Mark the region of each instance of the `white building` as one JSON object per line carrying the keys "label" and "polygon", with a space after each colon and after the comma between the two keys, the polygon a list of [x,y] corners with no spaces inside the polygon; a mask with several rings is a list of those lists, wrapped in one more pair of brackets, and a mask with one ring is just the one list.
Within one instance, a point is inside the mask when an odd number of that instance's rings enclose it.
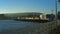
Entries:
{"label": "white building", "polygon": [[41,14],[40,17],[40,19],[47,20],[46,15],[47,14]]}

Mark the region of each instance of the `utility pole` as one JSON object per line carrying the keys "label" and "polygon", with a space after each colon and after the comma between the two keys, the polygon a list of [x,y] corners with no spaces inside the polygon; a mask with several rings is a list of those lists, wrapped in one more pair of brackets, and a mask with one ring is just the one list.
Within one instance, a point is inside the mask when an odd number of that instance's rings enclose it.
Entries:
{"label": "utility pole", "polygon": [[57,0],[55,0],[55,8],[56,14],[55,16],[56,20],[56,24],[57,22]]}
{"label": "utility pole", "polygon": [[60,0],[56,1],[58,0],[55,0],[55,8],[56,16],[55,14],[56,22],[56,27],[57,25],[57,21],[58,19],[57,14],[58,16],[57,6],[57,2],[60,2]]}

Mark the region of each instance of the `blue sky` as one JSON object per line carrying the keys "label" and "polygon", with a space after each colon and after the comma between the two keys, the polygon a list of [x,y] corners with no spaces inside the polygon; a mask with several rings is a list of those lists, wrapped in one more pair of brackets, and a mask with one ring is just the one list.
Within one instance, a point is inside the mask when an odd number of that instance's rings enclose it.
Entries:
{"label": "blue sky", "polygon": [[[52,9],[55,13],[55,0],[0,0],[0,13],[17,13],[30,12],[34,12],[47,13],[52,13]],[[60,10],[60,6],[59,8],[60,4],[58,2],[58,10]]]}

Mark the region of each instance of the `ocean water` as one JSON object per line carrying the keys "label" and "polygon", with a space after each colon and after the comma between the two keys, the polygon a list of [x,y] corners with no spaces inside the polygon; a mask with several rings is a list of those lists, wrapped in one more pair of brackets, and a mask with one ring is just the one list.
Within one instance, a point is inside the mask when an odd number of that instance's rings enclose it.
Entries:
{"label": "ocean water", "polygon": [[[39,29],[39,28],[43,28],[44,29],[45,26],[47,26],[52,23],[24,22],[24,21],[15,21],[15,20],[0,20],[0,34],[5,34],[6,33],[6,34],[17,34],[17,33],[20,33],[23,32],[24,34],[28,34],[29,31],[30,30],[30,32],[34,32],[30,34],[32,34],[36,32],[35,29],[37,29],[38,28]],[[40,30],[39,30],[39,34],[41,33]],[[47,24],[48,24],[48,25]]]}
{"label": "ocean water", "polygon": [[31,22],[26,22],[20,21],[8,20],[0,20],[0,31],[7,29],[10,30],[8,29],[12,29],[23,28],[34,26],[35,26],[35,23]]}

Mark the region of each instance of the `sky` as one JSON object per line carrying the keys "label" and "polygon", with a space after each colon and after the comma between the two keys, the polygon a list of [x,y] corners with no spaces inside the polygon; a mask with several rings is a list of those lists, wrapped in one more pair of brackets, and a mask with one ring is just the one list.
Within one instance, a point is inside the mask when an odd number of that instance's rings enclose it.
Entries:
{"label": "sky", "polygon": [[[54,14],[55,10],[55,0],[0,0],[0,14],[5,13],[19,13],[30,12],[34,12],[47,13],[52,13],[52,10]],[[59,8],[60,4],[60,3],[57,3],[58,7],[57,6],[58,10],[60,10],[60,6]]]}

